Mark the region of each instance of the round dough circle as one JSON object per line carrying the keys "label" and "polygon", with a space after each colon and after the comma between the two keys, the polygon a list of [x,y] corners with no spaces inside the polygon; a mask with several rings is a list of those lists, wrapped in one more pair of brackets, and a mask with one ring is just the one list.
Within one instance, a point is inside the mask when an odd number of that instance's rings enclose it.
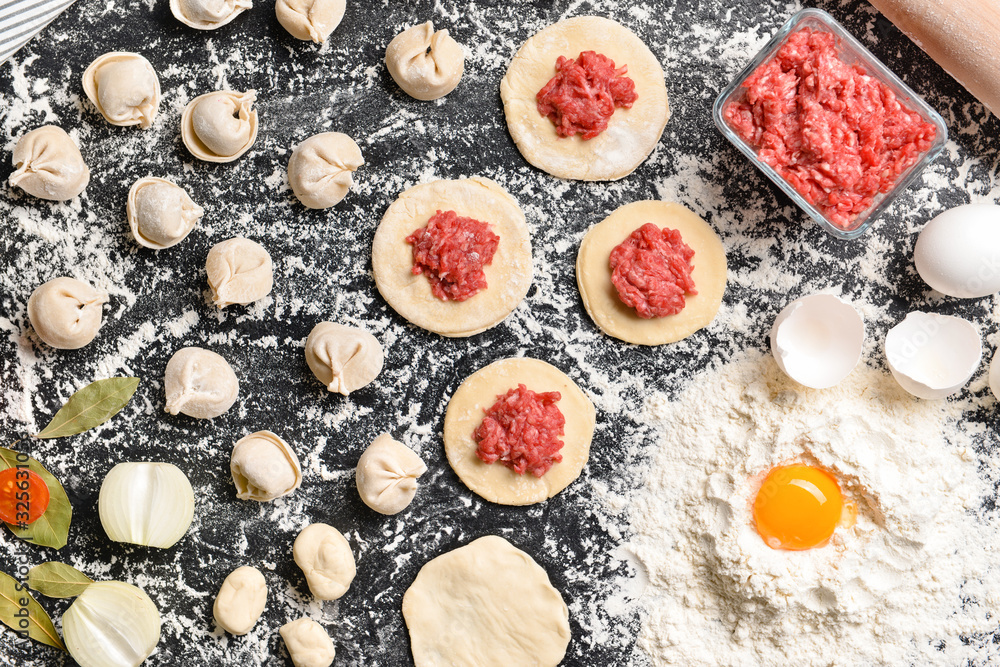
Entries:
{"label": "round dough circle", "polygon": [[[446,454],[452,468],[469,489],[489,501],[506,505],[526,505],[541,502],[559,493],[579,476],[587,462],[596,419],[594,406],[572,379],[550,364],[532,358],[510,358],[497,361],[469,376],[461,385],[450,400],[445,417],[443,437]],[[565,418],[565,433],[563,437],[562,461],[555,464],[540,478],[528,473],[519,475],[500,463],[486,464],[476,456],[477,446],[473,433],[482,422],[485,410],[493,405],[497,397],[520,384],[537,393],[557,391],[562,395],[557,405]]]}
{"label": "round dough circle", "polygon": [[[621,179],[636,169],[648,156],[658,143],[670,114],[663,70],[656,57],[637,35],[618,23],[601,17],[585,16],[559,21],[529,38],[515,56],[501,82],[500,91],[509,132],[524,158],[534,166],[560,178],[592,181]],[[536,94],[556,74],[555,65],[559,56],[576,59],[582,51],[592,50],[611,58],[617,67],[628,66],[627,74],[635,83],[638,99],[630,109],[618,108],[610,119],[606,130],[593,139],[584,140],[578,135],[566,138],[559,136],[552,121],[537,111]]]}
{"label": "round dough circle", "polygon": [[[599,328],[608,335],[630,343],[654,346],[678,341],[709,325],[716,316],[724,294],[727,276],[727,263],[722,241],[711,227],[693,212],[678,203],[649,200],[630,203],[621,207],[588,231],[581,243],[576,265],[577,281],[586,310]],[[679,314],[659,318],[643,319],[621,301],[611,279],[610,252],[647,221],[661,228],[668,227],[680,231],[683,241],[695,251],[692,274],[698,294],[686,297],[686,305]]]}
{"label": "round dough circle", "polygon": [[435,667],[443,665],[475,665],[479,667],[508,667],[512,665],[532,665],[538,667],[554,667],[562,661],[570,639],[569,612],[558,590],[553,587],[545,570],[528,555],[499,536],[486,536],[433,559],[424,565],[403,597],[402,611],[410,636],[415,667]]}
{"label": "round dough circle", "polygon": [[[531,242],[524,215],[516,201],[497,183],[486,178],[475,177],[461,180],[440,180],[415,186],[402,193],[387,210],[374,236],[372,255],[373,270],[377,288],[383,297],[399,314],[412,323],[432,332],[451,337],[472,336],[498,324],[508,316],[526,295],[532,279]],[[434,296],[426,276],[412,273],[413,260],[412,247],[405,239],[416,230],[425,226],[433,215],[438,211],[453,210],[460,216],[473,218],[490,224],[492,231],[501,238],[491,264],[483,268],[488,287],[465,301],[443,301]]]}

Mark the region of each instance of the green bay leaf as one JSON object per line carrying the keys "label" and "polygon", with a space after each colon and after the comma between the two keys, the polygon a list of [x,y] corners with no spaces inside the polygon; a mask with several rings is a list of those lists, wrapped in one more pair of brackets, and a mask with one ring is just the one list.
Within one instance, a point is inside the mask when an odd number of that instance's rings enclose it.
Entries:
{"label": "green bay leaf", "polygon": [[63,437],[81,433],[106,422],[120,411],[129,401],[138,387],[139,379],[134,377],[116,377],[96,381],[77,391],[56,414],[45,428],[34,437],[43,439]]}
{"label": "green bay leaf", "polygon": [[59,562],[47,562],[29,569],[27,583],[30,588],[48,597],[59,598],[69,598],[78,596],[94,581],[83,573],[69,565]]}
{"label": "green bay leaf", "polygon": [[0,621],[18,633],[27,632],[28,636],[35,640],[63,651],[66,649],[48,614],[30,594],[26,588],[6,573],[0,572]]}
{"label": "green bay leaf", "polygon": [[[30,470],[39,475],[48,487],[50,498],[50,502],[44,513],[34,522],[22,527],[12,524],[7,524],[8,528],[18,537],[31,543],[56,549],[62,548],[67,542],[72,515],[72,507],[65,491],[57,479],[35,459],[28,457],[27,464]],[[0,447],[0,470],[24,464],[18,460],[18,453],[13,450]]]}

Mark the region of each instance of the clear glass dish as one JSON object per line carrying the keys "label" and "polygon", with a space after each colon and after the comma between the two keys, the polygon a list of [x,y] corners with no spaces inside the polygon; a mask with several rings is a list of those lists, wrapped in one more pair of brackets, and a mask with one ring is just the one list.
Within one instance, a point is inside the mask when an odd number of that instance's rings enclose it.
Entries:
{"label": "clear glass dish", "polygon": [[[840,239],[851,239],[860,236],[908,185],[942,150],[947,140],[947,129],[941,116],[880,62],[830,15],[822,10],[810,8],[799,11],[787,22],[757,55],[719,95],[713,107],[713,118],[720,131],[806,213],[832,235]],[[877,195],[871,205],[866,209],[845,228],[837,225],[812,205],[787,181],[772,168],[758,158],[756,149],[744,141],[724,119],[723,112],[727,105],[740,99],[745,93],[744,81],[762,64],[774,57],[789,35],[803,27],[832,33],[838,37],[838,55],[846,64],[860,64],[867,74],[880,81],[891,90],[902,104],[936,127],[936,137],[929,150],[921,154],[918,160],[900,175],[891,190]]]}

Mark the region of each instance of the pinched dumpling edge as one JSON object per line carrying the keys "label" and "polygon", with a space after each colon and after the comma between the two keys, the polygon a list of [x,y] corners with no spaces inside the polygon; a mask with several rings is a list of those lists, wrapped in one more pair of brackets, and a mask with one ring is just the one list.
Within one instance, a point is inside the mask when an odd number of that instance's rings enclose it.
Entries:
{"label": "pinched dumpling edge", "polygon": [[[384,364],[384,350],[377,338],[365,329],[327,321],[315,324],[305,343],[305,355],[307,364],[317,379],[326,385],[327,390],[347,396],[352,392],[362,388],[374,381],[381,372]],[[360,348],[337,370],[317,353],[317,347],[321,346],[332,337],[338,339],[346,336],[353,336],[358,340]],[[358,364],[351,364],[359,355],[363,355]],[[326,383],[323,376],[330,373],[330,380]],[[348,382],[353,377],[356,381]]]}
{"label": "pinched dumpling edge", "polygon": [[353,183],[353,173],[365,163],[360,147],[350,136],[337,132],[326,132],[311,136],[296,146],[288,162],[287,173],[289,185],[297,198],[305,207],[313,209],[325,209],[336,205],[346,197]]}
{"label": "pinched dumpling edge", "polygon": [[[11,155],[15,171],[7,178],[10,185],[19,188],[29,195],[51,201],[66,201],[77,197],[86,189],[90,179],[90,171],[76,143],[65,130],[56,125],[49,124],[34,129],[20,136]],[[57,160],[56,170],[36,168],[36,162],[52,160],[53,148],[62,161]],[[40,141],[49,143],[38,148],[34,145]]]}
{"label": "pinched dumpling edge", "polygon": [[[104,54],[95,59],[86,69],[82,78],[82,84],[87,97],[106,121],[114,126],[132,126],[139,125],[141,129],[147,129],[151,127],[157,115],[161,97],[161,89],[157,74],[151,63],[143,56],[134,52],[113,51]],[[132,59],[141,62],[152,76],[153,88],[151,92],[148,112],[140,112],[139,117],[122,121],[118,121],[111,118],[101,104],[96,78],[99,68],[110,61]]]}
{"label": "pinched dumpling edge", "polygon": [[[237,399],[239,392],[239,381],[228,361],[216,352],[196,346],[188,346],[179,350],[172,355],[164,371],[164,389],[166,397],[165,411],[173,415],[181,413],[197,419],[210,419],[221,415],[230,409]],[[191,400],[192,396],[197,399],[205,392],[195,393],[184,388],[185,374],[192,362],[190,358],[196,355],[205,356],[216,363],[221,362],[218,368],[222,369],[223,379],[228,386],[222,387],[229,392],[215,392],[221,394],[221,402],[218,397],[214,400],[212,409],[206,411],[199,409],[197,414],[192,414],[188,409],[194,401]],[[204,401],[198,400],[198,404],[204,406]],[[180,386],[172,386],[175,382]],[[219,411],[219,406],[225,406]]]}
{"label": "pinched dumpling edge", "polygon": [[[221,309],[234,305],[247,305],[268,296],[273,288],[273,262],[267,250],[260,244],[244,237],[234,237],[216,244],[210,249],[206,259],[206,270],[207,278],[212,294],[212,304]],[[261,263],[250,271],[232,272],[222,275],[213,266],[214,261],[220,261],[226,266],[231,268],[231,263],[225,254],[232,246],[240,246],[245,249],[260,253]],[[243,280],[257,280],[262,283],[248,296],[252,297],[245,300],[230,300],[224,297],[236,297],[230,293],[232,283],[239,277]],[[261,280],[261,273],[266,273],[266,280]]]}
{"label": "pinched dumpling edge", "polygon": [[[288,4],[287,0],[277,0],[275,4],[275,12],[278,21],[292,37],[303,41],[310,40],[316,43],[323,43],[341,23],[346,9],[346,0],[312,0],[305,15]],[[325,25],[317,25],[313,16],[315,4],[327,1],[333,5],[329,23]]]}
{"label": "pinched dumpling edge", "polygon": [[[446,96],[458,86],[464,73],[465,54],[461,45],[451,37],[447,29],[435,31],[431,20],[407,28],[394,37],[386,49],[385,62],[390,75],[404,92],[417,100],[430,101]],[[421,61],[433,62],[433,67],[421,67]]]}
{"label": "pinched dumpling edge", "polygon": [[386,432],[376,438],[361,455],[356,468],[356,486],[362,500],[368,507],[381,514],[392,515],[400,513],[410,505],[418,489],[417,479],[427,471],[426,465],[419,455],[402,443],[395,440]]}

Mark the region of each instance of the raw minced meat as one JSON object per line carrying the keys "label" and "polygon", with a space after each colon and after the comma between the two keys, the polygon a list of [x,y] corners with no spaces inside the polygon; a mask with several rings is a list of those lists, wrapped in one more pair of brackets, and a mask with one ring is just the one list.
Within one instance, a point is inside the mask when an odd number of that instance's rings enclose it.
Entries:
{"label": "raw minced meat", "polygon": [[458,216],[455,211],[439,211],[431,218],[426,226],[417,230],[406,238],[406,242],[413,245],[413,275],[425,274],[430,283],[433,295],[442,300],[464,301],[488,286],[483,268],[491,263],[499,244],[500,237],[493,233],[489,224],[472,218]]}
{"label": "raw minced meat", "polygon": [[679,231],[667,228],[661,229],[652,223],[645,223],[611,251],[609,263],[612,273],[612,281],[622,302],[634,309],[639,317],[649,319],[677,314],[686,306],[686,295],[697,295],[692,275],[693,267],[691,261],[695,253],[683,240]]}
{"label": "raw minced meat", "polygon": [[583,51],[576,60],[560,56],[556,65],[557,74],[538,92],[536,98],[538,111],[541,115],[549,117],[556,126],[556,133],[562,137],[571,137],[578,133],[586,140],[596,137],[608,127],[608,122],[618,107],[631,108],[638,98],[633,80],[627,76],[627,65],[616,69],[614,61],[594,51]]}
{"label": "raw minced meat", "polygon": [[528,472],[537,477],[543,476],[554,464],[562,461],[562,456],[558,453],[564,443],[558,438],[564,434],[565,418],[556,404],[562,398],[559,392],[536,393],[520,383],[517,388],[511,389],[505,394],[498,396],[496,402],[488,409],[482,422],[473,434],[477,444],[477,456],[487,464],[499,462],[519,474]]}
{"label": "raw minced meat", "polygon": [[845,63],[837,53],[838,38],[834,34],[805,28],[790,35],[773,59],[761,65],[745,80],[746,95],[723,110],[724,117],[742,139],[757,149],[758,157],[772,168],[836,226],[849,230],[854,219],[871,206],[878,194],[888,192],[901,176],[933,143],[937,129],[914,111],[904,106],[884,83],[867,74],[862,66]]}

